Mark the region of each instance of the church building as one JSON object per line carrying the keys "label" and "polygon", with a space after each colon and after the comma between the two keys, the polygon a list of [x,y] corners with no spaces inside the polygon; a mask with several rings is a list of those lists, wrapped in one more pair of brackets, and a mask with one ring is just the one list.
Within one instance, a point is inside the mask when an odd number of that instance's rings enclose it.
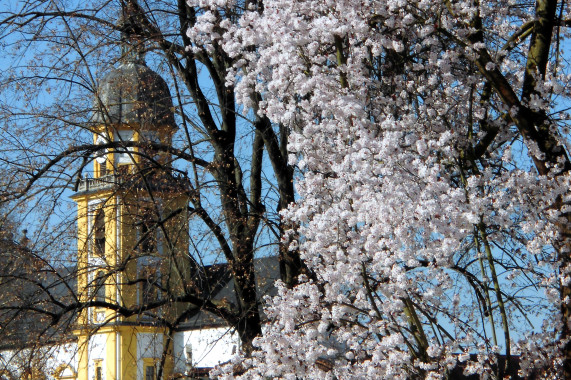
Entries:
{"label": "church building", "polygon": [[[90,380],[119,379],[126,380],[166,378],[173,372],[183,373],[192,358],[191,345],[184,341],[183,333],[165,327],[159,320],[170,321],[169,314],[178,315],[173,308],[187,306],[175,304],[144,310],[146,306],[159,301],[162,294],[177,295],[177,287],[184,287],[191,270],[188,258],[188,216],[186,210],[188,197],[184,184],[170,166],[170,154],[154,149],[153,144],[169,145],[176,129],[170,92],[164,80],[147,66],[139,54],[127,55],[118,68],[107,74],[100,84],[96,101],[96,112],[91,122],[94,144],[110,146],[98,151],[94,164],[93,177],[81,180],[74,198],[78,208],[78,294],[82,300],[95,304],[78,315],[78,328],[74,333],[77,337],[77,380]],[[109,304],[133,310],[140,304],[140,313],[125,317],[107,306]],[[227,351],[231,345],[226,345],[222,351]],[[128,147],[131,142],[138,146]]]}
{"label": "church building", "polygon": [[[64,342],[46,348],[46,369],[41,376],[32,372],[16,374],[19,378],[82,380],[145,380],[185,378],[202,378],[214,366],[227,361],[239,350],[239,337],[219,318],[208,314],[188,302],[172,302],[189,287],[194,286],[198,294],[207,294],[220,302],[231,302],[234,298],[231,278],[224,264],[198,267],[189,254],[189,224],[188,206],[191,193],[183,174],[173,167],[169,148],[177,128],[170,91],[164,79],[146,65],[142,53],[127,51],[125,46],[122,62],[99,82],[95,103],[95,112],[89,123],[94,145],[93,175],[79,180],[72,198],[77,205],[78,247],[75,281],[78,300],[89,305],[74,317],[72,335]],[[260,258],[256,264],[258,277],[263,278],[267,288],[260,293],[265,294],[278,275],[277,261]],[[0,359],[10,367],[10,350],[1,352]],[[14,377],[0,371],[0,380]]]}

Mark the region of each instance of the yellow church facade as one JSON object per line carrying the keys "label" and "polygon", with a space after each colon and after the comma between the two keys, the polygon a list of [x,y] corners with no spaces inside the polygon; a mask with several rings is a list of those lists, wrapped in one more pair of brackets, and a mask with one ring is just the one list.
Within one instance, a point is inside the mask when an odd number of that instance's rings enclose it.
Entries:
{"label": "yellow church facade", "polygon": [[[96,152],[92,178],[82,179],[77,192],[73,197],[78,209],[78,271],[77,284],[80,301],[93,305],[82,310],[74,333],[77,337],[77,380],[121,379],[126,380],[168,378],[174,372],[173,337],[158,320],[169,321],[169,306],[145,309],[149,305],[160,301],[167,287],[169,296],[176,294],[176,288],[184,285],[184,277],[188,271],[185,261],[188,250],[187,206],[188,202],[184,187],[173,173],[168,154],[153,148],[152,143],[170,146],[175,127],[169,90],[160,76],[149,69],[139,57],[132,57],[106,76],[99,87],[96,102],[97,111],[91,122],[94,144],[111,146]],[[125,311],[134,313],[125,317]],[[158,312],[160,316],[149,315]]]}
{"label": "yellow church facade", "polygon": [[[81,312],[74,334],[77,338],[75,379],[80,380],[152,380],[184,377],[192,363],[192,335],[199,343],[194,343],[195,351],[203,344],[207,348],[209,339],[218,340],[217,362],[234,353],[239,340],[226,328],[202,326],[196,330],[177,330],[175,318],[186,304],[163,299],[177,297],[190,282],[186,277],[191,273],[188,252],[188,192],[184,181],[171,165],[172,158],[165,148],[170,146],[176,129],[170,92],[163,79],[147,67],[140,57],[135,56],[123,63],[102,80],[96,101],[96,113],[90,122],[94,145],[104,147],[95,152],[93,177],[82,179],[73,198],[77,205],[78,241],[78,272],[77,284],[79,300],[90,305]],[[204,362],[203,367],[212,367],[214,363]]]}
{"label": "yellow church facade", "polygon": [[[185,274],[184,252],[188,252],[187,219],[185,208],[188,202],[181,189],[160,182],[159,187],[167,188],[160,193],[156,188],[147,189],[136,178],[133,184],[126,184],[130,175],[136,176],[139,171],[136,167],[142,163],[135,147],[127,153],[108,153],[105,158],[108,162],[133,161],[119,165],[109,165],[104,172],[102,163],[95,162],[95,176],[79,185],[84,189],[74,196],[78,209],[78,293],[81,301],[95,304],[83,310],[78,319],[78,329],[74,332],[78,340],[78,362],[77,379],[115,379],[134,380],[140,377],[137,372],[143,372],[146,380],[155,379],[160,369],[167,377],[173,370],[172,340],[162,326],[154,326],[147,320],[152,320],[142,308],[140,312],[126,318],[107,304],[126,310],[136,310],[138,305],[144,306],[161,300],[163,281],[168,281],[169,294],[184,282],[179,278]],[[95,133],[96,138],[105,135],[108,141],[114,141],[113,131],[103,128]],[[146,182],[170,180],[170,178],[150,173]],[[141,131],[132,130],[132,141],[137,142],[142,139]],[[163,217],[177,213],[158,228],[156,224]],[[168,307],[161,307],[160,313],[169,313]],[[168,315],[161,316],[168,319]]]}
{"label": "yellow church facade", "polygon": [[[188,180],[172,166],[172,157],[168,152],[176,127],[170,92],[164,80],[156,73],[147,67],[141,57],[131,56],[101,80],[95,102],[95,113],[88,125],[93,140],[92,175],[78,181],[73,198],[77,206],[77,243],[76,293],[78,303],[83,305],[75,318],[72,336],[64,343],[43,347],[46,366],[36,373],[24,373],[17,368],[17,356],[26,352],[19,350],[1,352],[12,375],[6,377],[0,371],[0,379],[13,378],[75,380],[146,380],[204,378],[208,369],[231,359],[239,350],[239,338],[231,329],[219,320],[211,320],[194,305],[176,300],[194,282],[190,280],[193,262],[189,255],[189,197]],[[213,277],[224,277],[224,267],[209,268]],[[219,281],[222,285],[217,291],[232,293],[230,282]]]}

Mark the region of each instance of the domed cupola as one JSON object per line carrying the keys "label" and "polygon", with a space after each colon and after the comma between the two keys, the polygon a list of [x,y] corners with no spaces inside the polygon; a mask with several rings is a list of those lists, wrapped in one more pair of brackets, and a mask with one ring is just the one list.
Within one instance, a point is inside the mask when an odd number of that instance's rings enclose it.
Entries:
{"label": "domed cupola", "polygon": [[140,27],[137,22],[137,15],[129,5],[124,5],[118,23],[118,28],[121,32],[121,39],[122,57],[120,65],[107,74],[99,84],[95,100],[95,112],[92,121],[96,124],[119,129],[126,127],[143,131],[172,130],[176,129],[173,104],[169,88],[164,79],[145,64],[144,58],[145,42],[139,32]]}
{"label": "domed cupola", "polygon": [[118,67],[107,73],[99,83],[94,102],[94,112],[89,124],[95,144],[120,143],[115,146],[99,150],[95,155],[94,172],[94,179],[119,173],[132,172],[161,163],[167,168],[171,160],[169,152],[152,145],[157,144],[171,145],[176,128],[173,103],[168,85],[162,77],[146,65],[143,58],[145,47],[144,39],[137,33],[137,25],[128,9],[124,9],[118,25],[121,35],[122,58]]}
{"label": "domed cupola", "polygon": [[153,130],[167,128],[176,128],[174,117],[172,98],[167,84],[161,76],[146,66],[143,59],[131,57],[127,59],[103,78],[98,87],[98,95],[95,102],[95,113],[92,121],[97,124],[112,125],[118,126],[127,125],[132,128],[144,130]]}

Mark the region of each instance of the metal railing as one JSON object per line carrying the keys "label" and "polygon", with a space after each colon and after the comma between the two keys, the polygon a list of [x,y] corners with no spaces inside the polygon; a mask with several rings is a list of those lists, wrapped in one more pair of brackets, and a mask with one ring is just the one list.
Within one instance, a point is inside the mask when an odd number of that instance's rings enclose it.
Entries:
{"label": "metal railing", "polygon": [[84,178],[80,181],[77,192],[91,191],[109,189],[121,183],[121,176],[112,174],[97,178]]}
{"label": "metal railing", "polygon": [[[133,185],[132,181],[138,177],[122,174],[111,174],[98,178],[82,178],[79,183],[77,190],[77,192],[85,192],[111,189],[120,185],[129,184]],[[170,174],[168,182],[174,185],[181,186],[185,186],[186,182],[186,175],[182,173],[175,173]]]}

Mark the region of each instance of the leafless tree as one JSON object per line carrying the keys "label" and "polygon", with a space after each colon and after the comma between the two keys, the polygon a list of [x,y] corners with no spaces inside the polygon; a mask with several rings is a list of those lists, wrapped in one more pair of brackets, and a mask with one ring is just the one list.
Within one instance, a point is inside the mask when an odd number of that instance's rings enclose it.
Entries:
{"label": "leafless tree", "polygon": [[[253,113],[244,114],[235,101],[233,87],[225,83],[226,71],[234,62],[220,47],[193,46],[186,33],[202,9],[188,6],[185,1],[104,0],[83,5],[76,2],[44,1],[24,1],[12,4],[0,13],[0,44],[3,56],[0,80],[0,131],[3,142],[0,151],[0,168],[5,174],[0,181],[0,199],[7,213],[22,220],[30,230],[25,247],[14,245],[10,251],[24,250],[33,257],[26,264],[33,267],[16,275],[13,271],[5,276],[6,281],[17,277],[35,290],[40,301],[25,305],[18,313],[39,316],[44,323],[36,335],[46,335],[55,328],[70,329],[76,315],[90,307],[99,306],[114,310],[125,319],[142,313],[153,317],[170,328],[199,309],[222,318],[239,333],[244,352],[250,352],[253,338],[261,333],[260,298],[256,286],[254,260],[257,254],[279,255],[281,278],[288,285],[293,286],[302,268],[297,252],[288,250],[288,244],[279,212],[294,200],[294,169],[287,164],[287,129]],[[61,267],[76,265],[75,249],[76,225],[74,205],[68,198],[89,175],[93,161],[110,151],[121,151],[142,157],[136,172],[129,173],[129,178],[137,183],[137,201],[127,207],[138,208],[132,215],[141,215],[142,208],[147,208],[148,219],[133,222],[142,233],[134,245],[144,250],[152,248],[151,231],[160,230],[176,215],[189,215],[189,224],[185,234],[190,243],[185,287],[174,294],[170,288],[150,281],[151,275],[129,278],[131,285],[145,282],[163,295],[159,298],[146,298],[142,305],[123,305],[97,296],[97,290],[86,302],[68,282],[76,274],[62,273]],[[146,63],[166,79],[172,94],[178,129],[171,145],[160,142],[107,141],[95,144],[93,138],[93,115],[101,110],[100,79],[134,50],[146,54]],[[143,184],[152,176],[177,183],[178,190],[188,201],[183,208],[174,210],[166,217],[154,212],[153,197],[159,189]],[[222,262],[231,276],[237,304],[213,301],[211,292],[217,285],[209,269]],[[257,1],[246,1],[215,15],[236,22],[244,7],[262,7]],[[127,261],[107,269],[101,280],[98,276],[88,286],[97,287],[114,273],[127,270]],[[187,306],[177,308],[172,318],[157,317],[156,311],[174,303]],[[34,276],[43,271],[54,286],[45,286],[45,280]],[[135,191],[122,181],[115,191]],[[163,153],[167,161],[155,160],[150,151]],[[11,311],[15,303],[3,302],[0,308]]]}

